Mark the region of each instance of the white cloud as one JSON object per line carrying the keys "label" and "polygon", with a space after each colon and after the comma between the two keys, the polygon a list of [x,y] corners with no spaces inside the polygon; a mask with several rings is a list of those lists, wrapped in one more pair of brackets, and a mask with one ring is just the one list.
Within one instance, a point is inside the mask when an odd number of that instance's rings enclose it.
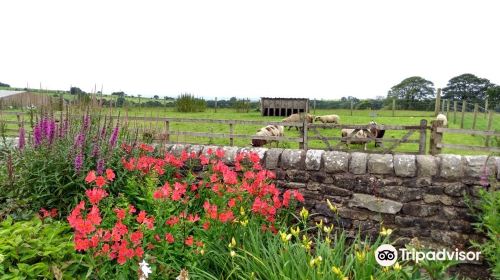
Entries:
{"label": "white cloud", "polygon": [[419,75],[434,82],[437,87],[444,87],[450,78],[463,73],[473,73],[499,84],[500,70],[500,40],[497,34],[497,12],[500,6],[496,1],[235,1],[34,1],[3,1],[0,5],[0,55],[0,81],[23,87],[28,83],[33,87],[55,88],[68,89],[70,85],[76,85],[87,91],[104,86],[105,93],[121,90],[131,94],[175,96],[183,91],[210,98],[237,96],[243,97],[282,96],[320,98],[338,98],[342,96],[373,97],[386,94],[390,87],[409,76]]}

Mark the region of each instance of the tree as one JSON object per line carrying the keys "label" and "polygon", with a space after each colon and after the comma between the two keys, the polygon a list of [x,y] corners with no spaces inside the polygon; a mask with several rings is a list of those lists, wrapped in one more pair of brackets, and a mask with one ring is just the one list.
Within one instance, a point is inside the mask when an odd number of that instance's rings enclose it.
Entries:
{"label": "tree", "polygon": [[160,99],[159,98],[159,96],[157,95],[155,95],[152,97],[156,100]]}
{"label": "tree", "polygon": [[434,84],[430,81],[418,76],[414,76],[405,79],[398,84],[392,87],[389,92],[387,96],[389,100],[396,99],[398,100],[397,103],[399,109],[407,110],[408,109],[419,109],[421,104],[425,101],[429,100],[434,97],[435,93]]}
{"label": "tree", "polygon": [[77,87],[71,87],[70,90],[70,94],[73,95],[79,95],[84,94],[86,93],[79,88]]}
{"label": "tree", "polygon": [[494,86],[488,79],[480,78],[472,74],[463,74],[449,80],[447,87],[443,89],[443,98],[447,99],[464,101],[473,102],[482,102],[486,96],[486,92],[489,88]]}
{"label": "tree", "polygon": [[127,95],[122,91],[118,91],[120,92],[114,92],[110,95],[114,95],[120,97],[124,97]]}
{"label": "tree", "polygon": [[11,87],[9,86],[11,85],[7,84],[0,82],[0,87]]}
{"label": "tree", "polygon": [[496,111],[500,111],[500,86],[496,85],[489,88],[488,87],[487,93],[487,97],[490,105],[489,106],[490,109],[494,109]]}

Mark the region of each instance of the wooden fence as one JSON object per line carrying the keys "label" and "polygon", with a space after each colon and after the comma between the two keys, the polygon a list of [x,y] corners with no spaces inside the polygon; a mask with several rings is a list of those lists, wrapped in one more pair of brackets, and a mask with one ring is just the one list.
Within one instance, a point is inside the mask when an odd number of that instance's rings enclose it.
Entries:
{"label": "wooden fence", "polygon": [[[311,141],[322,142],[327,150],[348,150],[346,143],[353,141],[358,142],[375,143],[381,148],[366,152],[389,153],[394,153],[396,148],[404,143],[419,144],[415,151],[405,151],[405,153],[416,154],[426,154],[428,146],[430,154],[438,154],[445,148],[489,152],[500,152],[500,147],[490,145],[492,137],[500,137],[500,131],[492,130],[493,112],[489,112],[488,130],[460,129],[444,128],[441,121],[432,121],[432,126],[428,126],[426,120],[421,120],[419,125],[376,125],[377,130],[394,131],[406,131],[401,138],[382,138],[370,137],[363,139],[354,139],[353,137],[331,136],[322,135],[325,129],[353,129],[354,133],[360,130],[370,129],[370,125],[325,124],[300,122],[290,123],[267,121],[239,120],[195,119],[177,118],[170,118],[155,116],[146,117],[140,116],[111,116],[116,120],[127,124],[128,129],[137,133],[153,132],[151,140],[158,142],[176,143],[175,136],[216,138],[221,139],[228,139],[230,147],[235,144],[235,139],[260,139],[268,141],[280,141],[298,143],[300,149],[309,149]],[[248,125],[262,127],[268,125],[296,126],[302,129],[298,137],[281,137],[259,136],[252,134],[242,134],[234,132],[236,127]],[[18,136],[18,127],[25,126],[28,132],[32,125],[33,118],[29,118],[29,112],[0,112],[0,130],[2,136],[13,137]],[[480,135],[485,136],[484,146],[474,146],[446,143],[443,138],[444,133],[457,134]],[[173,123],[189,123],[209,127],[214,124],[221,125],[227,125],[227,132],[217,133],[212,132],[182,131],[172,129]],[[427,146],[427,130],[430,130],[430,142]],[[191,144],[202,144],[198,141],[192,141]],[[73,117],[81,118],[80,114]],[[6,120],[5,116],[12,116]],[[417,135],[416,139],[411,137]],[[10,125],[8,129],[4,127]]]}

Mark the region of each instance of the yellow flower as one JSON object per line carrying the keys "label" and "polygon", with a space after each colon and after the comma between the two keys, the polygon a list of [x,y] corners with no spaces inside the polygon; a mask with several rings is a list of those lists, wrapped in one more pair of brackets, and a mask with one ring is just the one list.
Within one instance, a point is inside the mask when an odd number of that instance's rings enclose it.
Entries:
{"label": "yellow flower", "polygon": [[323,227],[323,220],[321,219],[319,223],[316,223],[316,226],[321,230]]}
{"label": "yellow flower", "polygon": [[356,257],[359,262],[364,262],[365,260],[366,255],[364,251],[356,251]]}
{"label": "yellow flower", "polygon": [[230,256],[234,258],[236,256],[236,252],[232,250],[230,252]]}
{"label": "yellow flower", "polygon": [[293,226],[290,230],[292,234],[293,235],[297,237],[298,237],[298,236],[300,232],[300,228],[298,225],[294,230]]}
{"label": "yellow flower", "polygon": [[245,219],[245,220],[240,221],[240,224],[244,227],[247,225],[249,221],[247,220],[249,219]]}
{"label": "yellow flower", "polygon": [[343,274],[340,268],[335,266],[332,267],[332,272],[340,277],[342,277]]}
{"label": "yellow flower", "polygon": [[201,249],[200,252],[201,255],[204,255],[205,254],[205,250],[203,249]]}
{"label": "yellow flower", "polygon": [[300,214],[301,217],[305,220],[307,219],[309,215],[309,211],[305,208],[303,207],[299,214]]}
{"label": "yellow flower", "polygon": [[311,249],[312,241],[308,239],[309,238],[305,235],[303,235],[302,242],[302,247],[306,249],[308,252]]}
{"label": "yellow flower", "polygon": [[390,229],[387,229],[383,227],[382,228],[382,229],[380,233],[380,235],[385,236],[389,236],[392,232],[394,230]]}
{"label": "yellow flower", "polygon": [[317,257],[310,260],[309,265],[312,267],[319,265],[322,261],[322,257],[320,256]]}
{"label": "yellow flower", "polygon": [[245,215],[245,210],[241,205],[240,210],[240,215],[243,216]]}
{"label": "yellow flower", "polygon": [[236,241],[234,237],[233,236],[231,241],[228,245],[229,248],[232,248],[236,246]]}
{"label": "yellow flower", "polygon": [[382,271],[386,273],[387,272],[389,271],[389,267],[384,267],[383,266]]}
{"label": "yellow flower", "polygon": [[400,271],[402,267],[401,266],[398,262],[396,262],[393,268],[394,268],[395,271]]}
{"label": "yellow flower", "polygon": [[328,245],[330,245],[332,240],[328,237],[327,238],[326,236],[325,241]]}
{"label": "yellow flower", "polygon": [[338,211],[337,207],[330,202],[328,198],[327,201],[327,203],[329,208],[331,211],[336,213]]}
{"label": "yellow flower", "polygon": [[330,234],[332,231],[334,227],[333,223],[330,227],[324,226],[323,230],[324,230],[325,233]]}
{"label": "yellow flower", "polygon": [[293,234],[286,234],[286,232],[280,232],[280,236],[283,243],[286,243],[291,239],[292,235]]}

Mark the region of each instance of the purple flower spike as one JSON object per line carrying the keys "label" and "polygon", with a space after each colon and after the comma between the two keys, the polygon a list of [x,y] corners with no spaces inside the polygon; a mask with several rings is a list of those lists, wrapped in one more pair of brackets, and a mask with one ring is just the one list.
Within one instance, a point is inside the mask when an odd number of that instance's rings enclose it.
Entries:
{"label": "purple flower spike", "polygon": [[117,124],[114,129],[110,139],[110,150],[114,148],[117,142],[119,129],[119,125]]}
{"label": "purple flower spike", "polygon": [[25,131],[24,127],[21,127],[19,130],[19,137],[18,146],[19,150],[23,150],[25,146]]}
{"label": "purple flower spike", "polygon": [[82,153],[78,153],[74,160],[74,167],[76,172],[78,172],[82,169],[83,165],[83,155]]}

